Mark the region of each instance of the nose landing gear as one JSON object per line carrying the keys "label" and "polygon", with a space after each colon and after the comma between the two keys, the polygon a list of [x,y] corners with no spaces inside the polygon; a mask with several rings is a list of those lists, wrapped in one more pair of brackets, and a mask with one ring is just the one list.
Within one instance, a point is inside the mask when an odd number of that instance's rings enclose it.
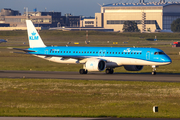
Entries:
{"label": "nose landing gear", "polygon": [[153,65],[152,68],[152,75],[156,75],[156,67],[158,66]]}

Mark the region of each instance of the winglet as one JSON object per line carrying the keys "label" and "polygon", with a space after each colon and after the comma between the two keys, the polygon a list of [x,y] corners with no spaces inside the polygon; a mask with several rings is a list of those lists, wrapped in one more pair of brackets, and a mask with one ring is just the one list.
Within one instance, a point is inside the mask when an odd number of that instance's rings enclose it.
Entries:
{"label": "winglet", "polygon": [[46,47],[46,46],[43,42],[41,38],[33,24],[31,20],[26,20],[27,30],[28,34],[29,44],[30,48],[39,47]]}

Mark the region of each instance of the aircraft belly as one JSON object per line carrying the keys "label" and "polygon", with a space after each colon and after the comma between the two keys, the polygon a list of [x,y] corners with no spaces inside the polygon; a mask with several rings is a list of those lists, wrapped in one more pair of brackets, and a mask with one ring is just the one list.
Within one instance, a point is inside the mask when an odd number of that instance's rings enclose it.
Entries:
{"label": "aircraft belly", "polygon": [[[108,62],[112,62],[117,64],[118,66],[125,65],[156,65],[157,66],[171,64],[169,63],[168,63],[164,62],[166,63],[162,62],[156,62],[144,60],[131,58],[119,58],[107,57],[106,59]],[[104,59],[106,58],[102,58]]]}

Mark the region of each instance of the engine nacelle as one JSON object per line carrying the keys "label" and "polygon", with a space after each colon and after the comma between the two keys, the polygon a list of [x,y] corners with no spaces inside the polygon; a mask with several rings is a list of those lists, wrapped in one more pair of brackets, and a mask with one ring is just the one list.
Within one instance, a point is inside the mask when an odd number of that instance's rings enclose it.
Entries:
{"label": "engine nacelle", "polygon": [[106,62],[104,60],[98,59],[91,59],[89,60],[85,63],[84,68],[85,69],[89,71],[103,71],[106,67]]}
{"label": "engine nacelle", "polygon": [[139,71],[143,69],[143,66],[133,65],[125,65],[124,68],[128,71]]}

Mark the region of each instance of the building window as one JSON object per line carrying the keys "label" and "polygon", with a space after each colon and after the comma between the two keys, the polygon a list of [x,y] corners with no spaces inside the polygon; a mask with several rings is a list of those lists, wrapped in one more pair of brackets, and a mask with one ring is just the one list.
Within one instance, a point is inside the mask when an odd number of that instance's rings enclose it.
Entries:
{"label": "building window", "polygon": [[[138,24],[142,24],[142,20],[107,20],[107,24],[124,24],[124,22],[129,21],[133,21]],[[145,22],[143,23],[148,24],[156,24],[156,20],[145,20]]]}
{"label": "building window", "polygon": [[85,21],[85,24],[94,24],[94,21]]}

